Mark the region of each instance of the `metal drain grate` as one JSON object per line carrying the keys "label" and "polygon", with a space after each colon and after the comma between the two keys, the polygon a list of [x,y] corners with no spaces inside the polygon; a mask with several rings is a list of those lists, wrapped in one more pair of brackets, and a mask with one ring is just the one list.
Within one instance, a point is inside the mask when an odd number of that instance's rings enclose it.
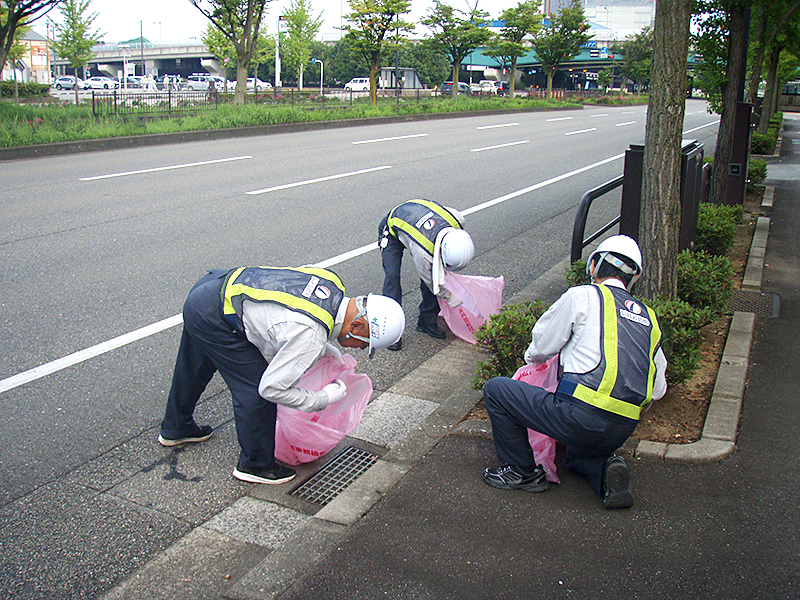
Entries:
{"label": "metal drain grate", "polygon": [[320,469],[317,473],[290,494],[324,506],[333,499],[376,462],[378,456],[351,446],[348,446]]}
{"label": "metal drain grate", "polygon": [[728,306],[730,313],[735,311],[755,313],[758,316],[772,318],[778,316],[780,303],[778,295],[756,292],[734,290]]}

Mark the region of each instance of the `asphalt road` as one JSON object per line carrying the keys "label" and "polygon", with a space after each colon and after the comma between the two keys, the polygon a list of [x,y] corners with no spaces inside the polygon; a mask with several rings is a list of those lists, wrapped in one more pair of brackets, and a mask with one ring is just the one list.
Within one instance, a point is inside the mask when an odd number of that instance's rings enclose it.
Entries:
{"label": "asphalt road", "polygon": [[[82,154],[0,164],[0,279],[4,284],[0,303],[0,503],[0,580],[47,568],[48,557],[15,555],[12,574],[7,552],[26,547],[27,523],[53,518],[54,502],[80,509],[81,496],[40,497],[43,489],[57,489],[75,470],[150,430],[158,431],[180,333],[178,316],[186,294],[205,269],[253,264],[283,266],[321,264],[338,272],[352,295],[380,290],[383,276],[375,244],[379,220],[395,205],[410,198],[429,198],[464,211],[476,245],[476,258],[465,273],[505,277],[507,298],[567,256],[576,206],[585,191],[621,174],[625,149],[644,140],[646,106],[467,117]],[[360,363],[379,393],[445,345],[414,332],[419,293],[410,260],[405,262],[404,300],[409,326],[404,350]],[[704,101],[688,101],[685,137],[700,140],[711,154],[719,118],[707,113]],[[617,214],[619,194],[598,202],[587,229],[591,232]],[[184,531],[146,526],[158,539],[148,552],[166,546]],[[84,538],[88,533],[67,529],[53,535],[53,543],[71,543],[66,538]],[[89,597],[110,585],[102,578],[81,595]],[[205,396],[219,394],[223,385],[215,378]],[[144,520],[133,519],[128,528],[145,527]],[[230,461],[233,466],[238,450],[230,447]],[[27,519],[11,518],[23,511]]]}

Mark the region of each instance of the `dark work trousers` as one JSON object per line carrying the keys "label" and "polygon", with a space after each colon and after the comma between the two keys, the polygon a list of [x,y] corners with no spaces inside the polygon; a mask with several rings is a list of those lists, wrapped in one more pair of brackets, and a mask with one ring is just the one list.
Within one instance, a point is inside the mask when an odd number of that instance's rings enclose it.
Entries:
{"label": "dark work trousers", "polygon": [[504,377],[494,377],[484,385],[484,399],[491,421],[495,446],[499,461],[529,469],[534,465],[534,457],[528,440],[527,429],[531,429],[549,436],[566,445],[565,466],[586,478],[596,493],[602,497],[602,487],[605,463],[608,457],[627,440],[635,428],[636,422],[622,424],[601,418],[591,411],[584,408],[576,401],[566,401],[539,387]]}
{"label": "dark work trousers", "polygon": [[[393,235],[383,236],[388,218],[384,218],[379,227],[379,245],[381,249],[382,264],[385,275],[382,294],[395,300],[402,305],[401,271],[403,253],[407,248]],[[436,325],[438,321],[438,316],[440,309],[437,298],[424,281],[420,280],[420,288],[422,300],[419,306],[419,323],[426,325]],[[382,239],[388,240],[383,247]]]}
{"label": "dark work trousers", "polygon": [[176,439],[192,431],[194,424],[193,413],[199,398],[217,370],[231,391],[238,440],[241,448],[240,459],[241,466],[257,469],[274,467],[276,404],[261,397],[258,392],[258,385],[268,363],[255,345],[251,344],[244,334],[234,330],[222,317],[221,290],[227,271],[213,271],[202,278],[189,293],[183,309],[184,326],[161,432],[165,437]]}

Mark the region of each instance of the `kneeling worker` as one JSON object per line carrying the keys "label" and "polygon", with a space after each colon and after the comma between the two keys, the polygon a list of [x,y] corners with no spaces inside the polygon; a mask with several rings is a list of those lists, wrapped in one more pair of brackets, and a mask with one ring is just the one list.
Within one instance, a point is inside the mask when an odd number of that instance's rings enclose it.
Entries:
{"label": "kneeling worker", "polygon": [[635,430],[643,406],[665,394],[667,361],[660,347],[661,331],[654,311],[632,296],[629,290],[642,273],[641,252],[635,241],[627,236],[617,235],[604,240],[589,258],[586,270],[593,284],[570,288],[542,316],[533,327],[531,343],[525,354],[525,363],[542,363],[560,353],[560,365],[564,373],[554,394],[523,382],[500,377],[489,380],[484,387],[484,399],[491,420],[496,451],[504,466],[485,470],[483,476],[485,482],[493,487],[538,492],[549,489],[543,468],[535,464],[526,429],[533,429],[567,445],[564,465],[587,479],[607,509],[633,506],[628,467],[624,458],[613,454]]}
{"label": "kneeling worker", "polygon": [[384,348],[401,338],[406,319],[400,305],[390,298],[372,294],[349,299],[340,278],[328,269],[312,268],[243,267],[238,269],[209,271],[191,290],[183,308],[184,327],[165,414],[158,440],[164,447],[204,441],[211,437],[213,428],[195,424],[193,413],[200,396],[217,370],[231,390],[238,441],[241,448],[238,464],[232,474],[239,480],[255,483],[281,484],[295,477],[295,470],[276,463],[274,454],[277,403],[307,412],[319,411],[344,397],[347,388],[340,380],[314,392],[295,387],[301,376],[322,356],[333,356],[341,361],[341,353],[328,341],[335,339],[345,348],[369,348],[370,358],[376,349]]}
{"label": "kneeling worker", "polygon": [[[445,287],[445,270],[460,270],[470,262],[474,255],[474,245],[470,236],[463,228],[464,218],[458,211],[429,200],[412,200],[395,207],[379,224],[379,244],[385,276],[382,293],[400,303],[402,298],[401,277],[402,256],[405,249],[409,249],[420,280],[421,300],[417,330],[439,339],[445,338],[446,334],[438,325],[439,306],[437,296],[448,302],[453,307],[459,306],[463,301]],[[389,350],[401,350],[402,339],[389,346]]]}

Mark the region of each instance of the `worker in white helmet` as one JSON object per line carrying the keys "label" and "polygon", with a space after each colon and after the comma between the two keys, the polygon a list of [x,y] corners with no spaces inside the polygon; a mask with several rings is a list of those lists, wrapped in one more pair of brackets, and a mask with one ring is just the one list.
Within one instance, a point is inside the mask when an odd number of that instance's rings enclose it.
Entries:
{"label": "worker in white helmet", "polygon": [[402,335],[405,325],[404,311],[395,300],[377,295],[347,297],[341,280],[333,271],[317,268],[242,267],[237,269],[211,271],[198,282],[189,294],[183,309],[183,332],[159,440],[164,447],[208,440],[212,436],[213,427],[195,424],[193,413],[200,396],[217,370],[231,390],[238,439],[241,451],[233,477],[252,483],[281,484],[295,477],[294,470],[276,462],[274,454],[276,413],[278,404],[309,412],[321,410],[345,397],[346,385],[338,380],[315,392],[296,387],[298,380],[318,359],[327,355],[342,361],[340,352],[330,341],[336,339],[342,347],[369,349],[369,355],[396,342]]}
{"label": "worker in white helmet", "polygon": [[562,374],[555,394],[522,382],[500,377],[489,380],[484,387],[484,398],[491,421],[496,451],[503,467],[485,469],[483,480],[492,487],[538,492],[549,489],[544,469],[535,463],[527,434],[528,428],[547,435],[566,445],[565,465],[588,480],[607,508],[626,508],[633,505],[628,466],[624,458],[613,454],[635,430],[642,409],[649,401],[663,397],[667,387],[665,376],[667,361],[661,349],[661,331],[654,311],[631,295],[630,290],[643,271],[640,249],[632,238],[619,234],[604,240],[589,257],[586,270],[592,284],[570,288],[537,321],[532,332],[532,342],[524,355],[526,363],[543,363],[559,353]]}
{"label": "worker in white helmet", "polygon": [[[445,287],[445,270],[457,271],[467,266],[474,256],[474,245],[470,236],[463,228],[464,219],[460,212],[432,201],[418,199],[405,202],[392,209],[379,225],[379,245],[385,275],[382,294],[402,303],[401,270],[403,251],[409,249],[419,276],[422,299],[420,304],[417,330],[438,339],[444,339],[447,335],[438,325],[439,306],[437,297],[441,298],[454,307],[460,306],[462,300]],[[395,344],[389,346],[389,350],[401,350],[403,341],[399,339]]]}

